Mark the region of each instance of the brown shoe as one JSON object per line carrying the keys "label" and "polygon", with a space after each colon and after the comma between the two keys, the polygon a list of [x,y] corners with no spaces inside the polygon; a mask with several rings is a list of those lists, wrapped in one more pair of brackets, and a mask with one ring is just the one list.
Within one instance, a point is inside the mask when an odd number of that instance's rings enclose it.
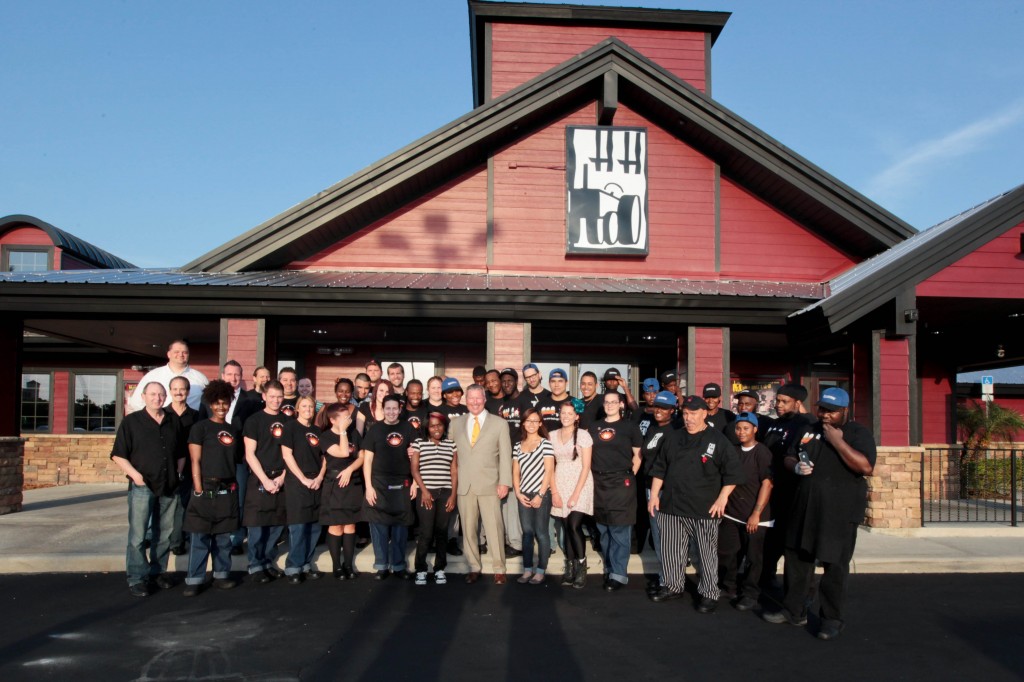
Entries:
{"label": "brown shoe", "polygon": [[475,583],[479,580],[480,574],[479,572],[469,572],[465,577],[465,581],[467,584],[471,584]]}
{"label": "brown shoe", "polygon": [[502,573],[496,573],[493,578],[494,584],[498,585],[502,585],[506,584],[506,574]]}

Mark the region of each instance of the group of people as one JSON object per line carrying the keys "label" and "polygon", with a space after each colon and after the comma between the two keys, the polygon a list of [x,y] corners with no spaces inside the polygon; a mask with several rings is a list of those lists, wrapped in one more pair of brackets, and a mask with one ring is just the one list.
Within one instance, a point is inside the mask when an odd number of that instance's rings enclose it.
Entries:
{"label": "group of people", "polygon": [[[578,398],[569,394],[567,371],[556,367],[544,378],[536,363],[517,369],[474,369],[474,383],[465,388],[453,377],[405,381],[403,365],[371,362],[353,379],[337,379],[334,402],[322,403],[312,395],[312,384],[286,367],[275,380],[262,366],[253,373],[253,390],[242,391],[239,363],[226,362],[219,380],[209,381],[187,366],[188,345],[176,340],[168,349],[169,364],[146,375],[136,389],[142,409],[123,418],[110,455],[130,479],[127,569],[130,593],[139,597],[174,584],[167,572],[168,552],[189,533],[186,595],[196,595],[206,583],[206,567],[212,556],[214,587],[231,588],[231,555],[247,539],[250,579],[259,584],[278,578],[276,547],[285,529],[290,540],[283,576],[293,584],[322,577],[312,559],[323,526],[335,578],[356,578],[354,558],[360,530],[368,524],[377,580],[398,576],[421,585],[446,583],[447,553],[465,553],[470,585],[481,579],[483,552],[489,549],[494,584],[506,583],[506,553],[522,551],[521,584],[545,583],[555,525],[565,549],[561,585],[584,588],[588,578],[585,529],[602,555],[604,589],[613,593],[628,584],[628,556],[651,540],[661,566],[646,591],[657,604],[683,596],[688,559],[698,568],[697,612],[712,613],[724,596],[741,612],[755,608],[763,586],[773,582],[779,557],[785,555],[783,610],[761,612],[767,622],[803,625],[816,561],[826,569],[818,590],[822,640],[838,637],[843,627],[843,598],[858,525],[863,519],[876,449],[870,431],[849,419],[849,395],[838,386],[820,394],[816,421],[806,411],[807,389],[795,383],[778,388],[774,417],[756,413],[762,398],[754,390],[736,393],[736,413],[722,407],[722,387],[709,382],[699,395],[680,395],[673,370],[643,381],[643,402],[636,401],[616,368],[605,372],[601,392],[595,373],[582,373]],[[413,571],[406,566],[406,550],[411,526],[418,529]],[[152,535],[149,558],[144,554],[147,529]]]}

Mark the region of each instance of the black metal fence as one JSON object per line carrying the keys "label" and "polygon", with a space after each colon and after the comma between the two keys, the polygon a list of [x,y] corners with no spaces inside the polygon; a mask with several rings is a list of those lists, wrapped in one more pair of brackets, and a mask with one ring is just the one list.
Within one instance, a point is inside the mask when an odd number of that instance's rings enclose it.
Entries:
{"label": "black metal fence", "polygon": [[982,522],[1005,523],[1015,526],[1023,520],[1021,516],[1024,499],[1024,476],[1024,449],[993,448],[973,453],[963,446],[940,448],[927,448],[924,454],[922,484],[922,524],[941,522]]}

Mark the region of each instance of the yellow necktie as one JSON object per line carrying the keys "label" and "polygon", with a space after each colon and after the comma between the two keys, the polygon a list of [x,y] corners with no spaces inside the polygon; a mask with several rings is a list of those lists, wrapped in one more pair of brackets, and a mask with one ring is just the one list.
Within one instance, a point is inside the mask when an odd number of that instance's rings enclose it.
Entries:
{"label": "yellow necktie", "polygon": [[478,439],[480,432],[480,425],[478,417],[474,415],[474,420],[471,437],[471,445],[475,445]]}

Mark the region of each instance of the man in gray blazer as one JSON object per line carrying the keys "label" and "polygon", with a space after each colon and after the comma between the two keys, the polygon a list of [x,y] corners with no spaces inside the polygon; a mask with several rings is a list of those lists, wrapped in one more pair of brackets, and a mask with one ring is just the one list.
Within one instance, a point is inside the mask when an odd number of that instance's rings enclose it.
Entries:
{"label": "man in gray blazer", "polygon": [[469,414],[454,418],[449,428],[449,437],[455,442],[458,455],[458,506],[464,538],[464,551],[469,567],[466,582],[472,584],[479,579],[482,566],[477,539],[481,520],[487,537],[498,539],[491,548],[495,584],[506,584],[505,554],[503,545],[504,531],[500,501],[506,497],[512,484],[512,449],[508,426],[505,421],[485,410],[486,396],[484,388],[476,384],[468,386],[465,399]]}

